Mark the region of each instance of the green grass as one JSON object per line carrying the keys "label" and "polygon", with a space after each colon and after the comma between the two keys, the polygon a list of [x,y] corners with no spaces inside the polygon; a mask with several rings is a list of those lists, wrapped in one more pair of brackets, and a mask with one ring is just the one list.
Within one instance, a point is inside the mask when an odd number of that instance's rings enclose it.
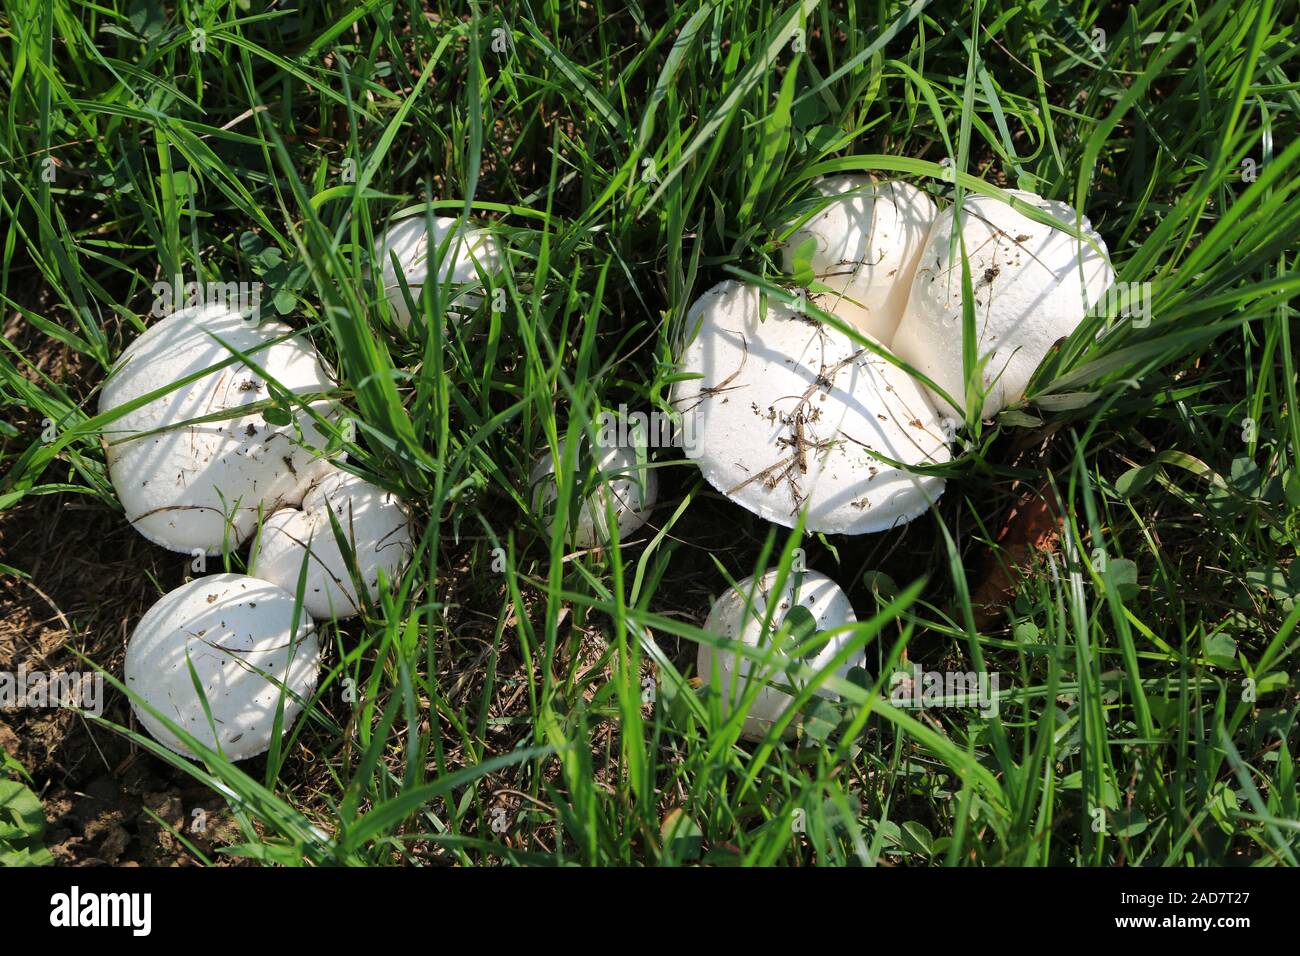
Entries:
{"label": "green grass", "polygon": [[[986,3],[957,12],[940,3],[636,4],[320,2],[289,12],[233,2],[4,0],[0,15],[0,297],[0,509],[20,511],[45,494],[118,510],[104,467],[95,392],[116,353],[143,328],[158,279],[266,282],[263,304],[307,332],[333,364],[357,430],[336,440],[357,467],[418,505],[422,532],[417,560],[376,609],[326,633],[327,667],[310,711],[271,758],[234,767],[215,754],[191,764],[124,728],[141,748],[227,793],[245,842],[224,852],[275,863],[887,864],[1295,864],[1300,847],[1296,768],[1300,486],[1292,298],[1300,287],[1300,88],[1294,3]],[[771,253],[815,175],[846,170],[905,176],[946,203],[962,192],[1026,188],[1084,209],[1106,240],[1121,281],[1153,283],[1150,324],[1099,314],[1043,363],[1029,402],[991,423],[968,420],[937,511],[889,534],[850,539],[784,533],[724,502],[675,451],[656,456],[664,492],[649,529],[605,552],[571,552],[529,504],[528,473],[534,458],[593,427],[602,409],[664,410],[689,304],[717,279],[749,274],[787,296]],[[690,684],[710,595],[763,567],[791,568],[797,550],[850,591],[871,678],[865,687],[815,675],[846,703],[802,716],[798,742],[748,745]],[[510,249],[503,312],[485,302],[465,324],[441,322],[445,293],[424,296],[425,321],[398,328],[370,279],[372,239],[396,211],[486,219]],[[969,599],[1001,514],[1026,490],[1048,483],[1067,517],[1062,550],[1027,578],[1001,620],[980,629]],[[887,678],[903,662],[1002,675],[999,715],[890,707]],[[568,457],[559,468],[563,514],[591,476]],[[75,357],[52,375],[39,359],[52,348]]]}

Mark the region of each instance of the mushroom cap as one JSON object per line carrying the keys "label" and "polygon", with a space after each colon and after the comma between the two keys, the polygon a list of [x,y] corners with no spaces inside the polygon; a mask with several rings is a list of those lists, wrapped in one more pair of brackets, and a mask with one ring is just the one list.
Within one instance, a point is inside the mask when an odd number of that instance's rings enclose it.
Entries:
{"label": "mushroom cap", "polygon": [[[982,372],[986,394],[981,414],[986,419],[1022,398],[1031,376],[1057,340],[1070,335],[1116,279],[1104,243],[1085,216],[1079,220],[1080,231],[1095,241],[1100,251],[1064,231],[1037,223],[1002,201],[981,195],[968,195],[963,199],[962,229],[975,300],[978,355],[990,357]],[[893,350],[960,402],[964,400],[962,336],[961,248],[949,248],[954,231],[954,213],[951,207],[939,215],[925,244],[906,310],[893,340]],[[1017,189],[1010,192],[1073,229],[1077,213],[1069,205]],[[938,396],[932,396],[943,415],[956,415],[956,410]]]}
{"label": "mushroom cap", "polygon": [[[767,666],[736,653],[700,644],[697,657],[698,675],[722,697],[724,717],[738,704],[750,681],[761,681],[766,685],[759,691],[744,720],[741,736],[751,741],[761,739],[792,702],[793,697],[769,684],[796,685],[796,678],[786,673],[782,665]],[[762,623],[778,572],[771,569],[759,579],[750,576],[726,591],[713,605],[703,628],[708,632],[755,647],[765,646]],[[789,572],[773,615],[766,641],[771,641],[795,604],[810,611],[818,631],[830,630],[858,620],[845,594],[834,581],[815,571]],[[801,661],[816,671],[826,666],[852,638],[850,631],[832,635],[812,656]],[[849,659],[833,673],[844,679],[852,667],[861,665],[862,661]],[[834,693],[819,687],[815,695],[836,700]],[[781,661],[791,660],[789,652],[778,655]],[[793,735],[793,725],[787,727],[783,736]]]}
{"label": "mushroom cap", "polygon": [[702,377],[679,380],[673,387],[673,405],[681,415],[686,454],[697,462],[705,478],[727,497],[773,523],[793,528],[800,508],[807,508],[808,531],[854,534],[886,530],[922,514],[943,491],[943,478],[917,474],[873,457],[872,451],[908,466],[942,464],[951,458],[929,397],[909,375],[829,326],[813,321],[781,303],[769,300],[766,319],[759,322],[760,289],[726,280],[706,292],[690,309],[686,325],[699,331],[680,359],[679,371]]}
{"label": "mushroom cap", "polygon": [[[303,445],[323,446],[326,441],[306,412],[295,409],[296,423],[273,427],[259,412],[172,429],[168,427],[268,399],[271,394],[263,377],[238,360],[123,415],[106,428],[108,471],[129,522],[150,541],[175,551],[221,553],[228,526],[233,547],[243,542],[256,526],[259,508],[270,510],[300,501],[308,484],[331,466]],[[246,355],[286,391],[299,394],[328,390],[334,386],[309,340],[297,336],[266,344],[294,332],[290,326],[273,320],[250,325],[237,311],[210,305],[182,310],[150,327],[123,352],[101,392],[99,407],[101,414],[233,357],[214,335]],[[321,400],[311,404],[325,418],[337,413],[333,402]]]}
{"label": "mushroom cap", "polygon": [[820,195],[835,198],[792,233],[782,247],[783,270],[789,273],[796,271],[796,254],[812,239],[811,267],[820,283],[833,289],[836,295],[822,295],[816,303],[880,342],[889,343],[903,314],[911,284],[927,234],[938,212],[929,194],[903,181],[875,181],[866,175],[847,175],[822,178],[812,184]]}
{"label": "mushroom cap", "polygon": [[[647,464],[638,466],[638,458],[645,450],[630,443],[595,447],[598,488],[590,492],[581,504],[576,524],[570,527],[570,542],[579,547],[594,547],[609,543],[611,536],[606,512],[607,503],[613,507],[620,540],[643,526],[657,498],[658,479],[655,470]],[[559,516],[552,513],[558,497],[558,489],[555,477],[555,461],[549,450],[532,467],[530,475],[531,501],[539,512],[549,515],[552,529]],[[579,476],[585,474],[585,460],[579,458]],[[590,455],[585,437],[580,446]]]}
{"label": "mushroom cap", "polygon": [[[452,298],[447,311],[454,315],[472,311],[482,298],[472,291],[480,287],[479,273],[491,274],[499,271],[504,261],[498,241],[487,229],[463,226],[456,218],[433,217],[431,234],[423,215],[406,217],[392,225],[376,242],[375,255],[380,263],[383,288],[395,318],[403,328],[409,325],[411,317],[392,257],[394,253],[400,263],[412,300],[418,307],[424,284],[429,280],[431,260],[438,261],[437,282],[452,286]],[[446,241],[446,248],[441,259],[436,258]]]}
{"label": "mushroom cap", "polygon": [[365,583],[369,599],[377,597],[380,571],[390,583],[397,578],[409,559],[413,549],[408,506],[399,497],[347,472],[336,469],[307,491],[300,509],[288,508],[277,511],[264,521],[259,546],[251,573],[295,595],[301,565],[310,548],[303,604],[316,620],[343,619],[359,613],[361,602],[326,509],[332,510],[355,555],[357,572]]}
{"label": "mushroom cap", "polygon": [[[276,710],[285,685],[283,730],[287,732],[303,707],[293,695],[307,700],[316,688],[321,654],[311,617],[300,610],[296,642],[292,638],[294,596],[272,583],[244,575],[224,573],[197,578],[164,595],[142,617],[128,643],[124,667],[125,686],[206,746],[221,749],[230,760],[243,760],[265,752],[271,744]],[[165,747],[184,756],[194,756],[170,730],[133,700],[131,705],[140,723]],[[213,717],[210,724],[187,666],[187,659],[194,669]]]}

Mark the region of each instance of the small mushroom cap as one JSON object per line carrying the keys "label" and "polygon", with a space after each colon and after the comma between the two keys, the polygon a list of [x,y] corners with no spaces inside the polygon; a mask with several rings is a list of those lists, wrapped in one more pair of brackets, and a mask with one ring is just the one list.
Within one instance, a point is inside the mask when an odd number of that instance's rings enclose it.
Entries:
{"label": "small mushroom cap", "polygon": [[909,375],[834,329],[769,300],[766,319],[759,322],[760,289],[728,280],[707,291],[691,308],[686,325],[699,331],[680,359],[680,371],[699,377],[676,382],[672,404],[681,415],[687,455],[697,461],[705,478],[724,495],[767,520],[792,528],[802,507],[808,510],[806,529],[815,532],[855,534],[886,530],[924,513],[943,491],[943,479],[895,467],[873,456],[872,451],[908,466],[942,464],[951,458],[929,398]]}
{"label": "small mushroom cap", "polygon": [[[710,633],[755,647],[766,647],[762,624],[778,572],[772,569],[759,578],[748,577],[726,592],[712,606],[703,629]],[[794,646],[776,656],[777,663],[770,667],[736,653],[700,644],[697,657],[698,675],[722,697],[724,716],[737,706],[752,681],[796,686],[797,679],[785,672],[785,662],[793,659]],[[857,621],[851,605],[840,586],[824,575],[814,571],[790,572],[775,608],[766,641],[771,641],[794,606],[798,605],[810,611],[818,631],[828,631]],[[764,685],[747,712],[741,735],[752,742],[761,739],[794,699],[783,691]],[[813,655],[798,661],[817,671],[827,666],[853,636],[847,631],[832,635]],[[852,667],[861,665],[862,661],[850,659],[833,672],[844,679]],[[837,699],[831,692],[819,687],[814,693],[829,699]],[[787,738],[793,734],[793,724],[783,733]]]}
{"label": "small mushroom cap", "polygon": [[782,247],[783,269],[790,274],[797,269],[796,259],[811,255],[809,263],[819,282],[837,293],[819,298],[816,303],[880,342],[889,343],[903,314],[911,284],[928,231],[938,212],[929,194],[903,181],[877,182],[862,174],[821,178],[813,184],[819,194],[834,199],[793,232]]}
{"label": "small mushroom cap", "polygon": [[[1103,242],[1086,217],[1079,218],[1079,231],[1093,239],[1100,251],[1064,231],[1037,223],[1003,202],[986,196],[968,195],[963,199],[962,230],[973,290],[979,356],[990,356],[982,372],[986,394],[981,414],[986,420],[1024,396],[1029,379],[1057,340],[1071,334],[1116,279]],[[924,248],[904,316],[893,341],[894,351],[960,402],[964,400],[962,334],[961,247],[949,247],[954,230],[954,211],[949,207],[938,216]],[[1074,229],[1077,212],[1069,205],[1015,189],[1011,193]],[[956,410],[938,396],[932,396],[942,415],[956,415]]]}
{"label": "small mushroom cap", "polygon": [[[595,547],[609,543],[611,537],[606,509],[608,504],[613,506],[619,538],[623,539],[643,526],[657,498],[658,479],[655,470],[646,462],[639,464],[637,459],[644,455],[644,449],[634,445],[622,444],[596,447],[596,467],[599,471],[598,490],[591,491],[581,505],[576,524],[570,528],[570,542],[579,547]],[[538,512],[549,515],[552,529],[558,517],[552,513],[558,498],[554,459],[548,450],[535,464],[530,475],[531,499]],[[579,477],[585,474],[585,462],[579,458]]]}
{"label": "small mushroom cap", "polygon": [[409,325],[411,316],[393,261],[394,253],[400,263],[412,301],[418,306],[423,287],[429,279],[431,262],[438,261],[437,282],[451,285],[452,291],[448,311],[453,315],[474,310],[481,298],[472,291],[480,287],[480,272],[490,275],[499,271],[504,261],[498,240],[487,229],[462,226],[458,219],[434,216],[432,232],[426,229],[426,218],[420,214],[397,221],[376,243],[375,255],[380,263],[383,288],[395,318],[402,327]]}
{"label": "small mushroom cap", "polygon": [[[220,749],[230,760],[243,760],[265,752],[271,744],[276,711],[285,686],[283,728],[287,733],[303,706],[294,698],[309,699],[317,685],[320,651],[311,616],[300,610],[296,641],[291,639],[294,616],[294,597],[274,584],[244,575],[224,573],[197,578],[166,594],[144,614],[128,643],[124,667],[125,686],[204,745]],[[132,700],[136,717],[152,736],[169,749],[186,757],[195,756],[156,718]],[[188,668],[191,663],[212,714],[210,724]]]}
{"label": "small mushroom cap", "polygon": [[251,573],[295,594],[301,566],[310,549],[303,606],[318,620],[343,619],[359,613],[361,603],[346,560],[340,550],[327,510],[332,510],[355,555],[357,570],[372,600],[377,597],[380,571],[390,583],[398,578],[413,550],[408,506],[399,497],[350,473],[334,470],[306,493],[300,509],[286,508],[276,512],[264,521],[258,551]]}
{"label": "small mushroom cap", "polygon": [[[271,398],[266,378],[238,360],[123,415],[105,428],[110,477],[129,522],[149,540],[175,551],[220,553],[228,536],[231,547],[238,546],[255,528],[260,507],[269,510],[299,502],[307,486],[329,466],[303,444],[321,447],[326,441],[306,412],[294,408],[297,423],[273,427],[259,412],[177,428],[176,424],[220,413]],[[284,389],[296,394],[324,391],[334,387],[314,348],[306,338],[292,337],[267,345],[294,332],[287,324],[265,320],[255,326],[222,305],[184,309],[150,327],[123,352],[101,392],[99,408],[102,414],[233,357],[217,338],[246,355]],[[337,413],[332,402],[321,400],[311,406],[325,418]]]}

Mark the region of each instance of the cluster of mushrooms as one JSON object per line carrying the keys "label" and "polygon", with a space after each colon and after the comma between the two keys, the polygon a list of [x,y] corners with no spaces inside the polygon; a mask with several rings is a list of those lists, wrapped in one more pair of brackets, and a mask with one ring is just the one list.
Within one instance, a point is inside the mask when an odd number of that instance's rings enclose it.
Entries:
{"label": "cluster of mushrooms", "polygon": [[[342,407],[330,399],[291,400],[286,397],[326,393],[336,385],[313,345],[283,322],[257,320],[226,304],[184,308],[149,328],[122,353],[101,390],[100,413],[120,412],[105,435],[110,479],[130,523],[151,542],[196,557],[219,555],[255,539],[247,575],[224,573],[196,577],[165,595],[144,614],[128,643],[123,675],[139,722],[160,742],[180,755],[195,756],[158,713],[200,743],[237,761],[269,750],[276,724],[288,731],[317,686],[321,657],[315,622],[354,616],[378,596],[382,581],[396,581],[414,549],[409,508],[399,497],[340,467],[347,455],[325,456],[323,422],[338,423]],[[408,297],[421,294],[432,253],[428,244],[445,240],[457,221],[437,218],[431,238],[422,218],[400,220],[382,237],[376,250],[385,295],[398,322],[409,324]],[[443,258],[438,280],[456,283],[468,297],[475,264],[496,266],[500,253],[491,237],[472,232]],[[296,600],[301,575],[304,585],[301,607]],[[265,415],[270,404],[282,414]]]}
{"label": "cluster of mushrooms", "polygon": [[[882,532],[925,513],[942,493],[945,481],[925,468],[948,463],[958,410],[881,355],[893,353],[959,401],[966,391],[962,344],[962,249],[972,278],[986,419],[1022,397],[1030,377],[1055,342],[1071,333],[1115,279],[1102,240],[1070,206],[1018,190],[1010,193],[1062,227],[1033,220],[1003,200],[973,194],[941,212],[928,194],[904,182],[841,175],[817,181],[812,211],[792,223],[781,249],[783,269],[797,279],[813,274],[812,301],[872,341],[875,349],[742,281],[722,281],[694,302],[671,399],[687,456],[723,496],[778,525],[835,534]],[[150,540],[178,552],[214,555],[256,539],[248,575],[216,574],[195,578],[161,598],[142,618],[127,647],[125,677],[139,721],[177,754],[194,755],[154,714],[161,712],[195,739],[237,761],[267,751],[277,724],[287,731],[315,690],[321,660],[314,622],[352,616],[401,573],[414,548],[409,509],[398,497],[344,469],[344,456],[326,457],[321,422],[336,421],[342,409],[330,399],[301,400],[285,425],[263,416],[269,398],[326,393],[335,384],[313,346],[279,321],[252,322],[222,306],[183,310],[151,327],[123,353],[101,393],[101,412],[127,408],[107,437],[110,476],[130,523]],[[448,316],[464,316],[482,301],[483,282],[505,265],[504,249],[490,232],[453,219],[412,216],[394,224],[376,244],[380,283],[396,320],[406,326],[427,282],[450,289]],[[802,659],[816,672],[837,659],[856,617],[838,584],[817,572],[799,569],[782,579],[775,570],[738,582],[714,604],[704,628],[712,634],[757,649],[800,606],[826,640]],[[645,445],[594,446],[584,437],[578,457],[593,456],[600,478],[579,504],[568,540],[592,548],[640,529],[656,501],[656,477]],[[760,740],[791,705],[786,668],[767,657],[700,645],[697,670],[729,710],[744,705],[742,737]],[[531,501],[541,514],[555,505],[555,460],[547,453],[532,468]],[[848,659],[835,671],[842,677],[862,662]],[[305,566],[303,606],[294,598]]]}
{"label": "cluster of mushrooms", "polygon": [[[123,352],[101,391],[100,412],[123,411],[106,433],[109,474],[130,524],[152,542],[197,558],[219,555],[257,538],[247,575],[222,573],[195,578],[163,596],[141,619],[128,644],[124,672],[138,718],[154,737],[177,753],[192,754],[153,711],[161,713],[195,739],[237,760],[266,751],[284,688],[283,719],[287,728],[316,687],[320,658],[314,620],[351,617],[376,595],[381,575],[393,580],[411,554],[412,542],[408,509],[398,497],[337,466],[317,451],[328,442],[320,423],[337,420],[340,408],[329,399],[311,399],[281,426],[263,416],[277,389],[295,395],[324,392],[334,386],[315,348],[280,321],[252,322],[224,304],[184,308],[148,329]],[[295,619],[295,595],[305,566],[303,598]]]}
{"label": "cluster of mushrooms", "polygon": [[[725,280],[704,293],[687,314],[689,342],[681,356],[671,402],[682,418],[686,452],[717,491],[768,521],[791,528],[803,511],[810,532],[856,534],[886,531],[927,511],[945,488],[931,468],[948,462],[960,412],[881,354],[894,354],[959,402],[964,397],[962,249],[967,257],[972,284],[985,420],[1023,397],[1030,378],[1053,345],[1077,327],[1115,279],[1102,238],[1070,206],[1018,190],[1009,193],[1061,228],[1032,219],[1003,200],[972,194],[941,212],[928,194],[906,183],[840,175],[817,181],[813,211],[792,223],[781,249],[784,272],[815,274],[811,300],[878,346],[875,351],[799,308],[768,299],[757,286]],[[803,661],[816,672],[834,662],[848,638],[854,612],[842,589],[823,574],[795,570],[776,595],[777,571],[742,580],[715,603],[704,629],[712,634],[765,650],[796,606],[810,613],[825,642]],[[697,672],[719,697],[724,714],[745,705],[742,737],[761,740],[793,701],[773,684],[791,685],[785,661],[700,644]],[[864,661],[847,659],[834,672],[843,679]]]}

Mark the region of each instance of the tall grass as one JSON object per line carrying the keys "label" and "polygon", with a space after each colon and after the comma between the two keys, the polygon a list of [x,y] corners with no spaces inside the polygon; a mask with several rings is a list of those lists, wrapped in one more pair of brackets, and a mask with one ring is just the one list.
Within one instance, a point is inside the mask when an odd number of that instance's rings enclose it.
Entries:
{"label": "tall grass", "polygon": [[[1292,299],[1300,285],[1295,7],[1290,4],[825,3],[637,4],[324,2],[287,9],[231,3],[5,0],[0,10],[0,298],[6,316],[0,361],[0,510],[40,495],[80,496],[117,509],[104,467],[95,391],[115,356],[143,327],[159,279],[262,280],[273,308],[310,335],[335,368],[357,432],[336,436],[357,468],[418,504],[424,528],[416,561],[376,608],[329,633],[332,650],[316,696],[286,748],[307,740],[318,757],[310,779],[286,777],[283,759],[233,766],[215,753],[185,762],[123,725],[136,745],[225,795],[245,837],[226,852],[274,863],[1158,864],[1293,863],[1300,848],[1296,783],[1297,507],[1300,503]],[[1048,357],[1024,406],[967,427],[940,507],[903,529],[862,540],[780,533],[720,500],[674,452],[656,456],[666,496],[638,540],[578,553],[530,507],[528,470],[545,449],[559,454],[559,514],[567,518],[593,475],[563,451],[617,405],[665,412],[688,305],[717,278],[747,274],[783,293],[771,253],[815,176],[846,170],[904,176],[940,198],[1023,187],[1084,209],[1107,241],[1121,281],[1153,284],[1151,322],[1099,313]],[[851,590],[870,679],[865,685],[805,673],[843,701],[799,716],[797,740],[748,745],[691,682],[709,594],[758,569],[794,567],[798,553]],[[374,284],[373,238],[397,211],[486,219],[508,250],[503,312],[487,299],[466,323],[444,322],[445,289],[423,296],[424,319],[398,327]],[[1066,519],[1061,550],[1025,578],[1001,621],[978,627],[969,596],[1002,512],[1028,488],[1044,485]],[[997,717],[959,707],[913,712],[889,703],[889,674],[908,662],[1003,676]],[[77,375],[49,375],[38,359],[51,342],[78,355]]]}

